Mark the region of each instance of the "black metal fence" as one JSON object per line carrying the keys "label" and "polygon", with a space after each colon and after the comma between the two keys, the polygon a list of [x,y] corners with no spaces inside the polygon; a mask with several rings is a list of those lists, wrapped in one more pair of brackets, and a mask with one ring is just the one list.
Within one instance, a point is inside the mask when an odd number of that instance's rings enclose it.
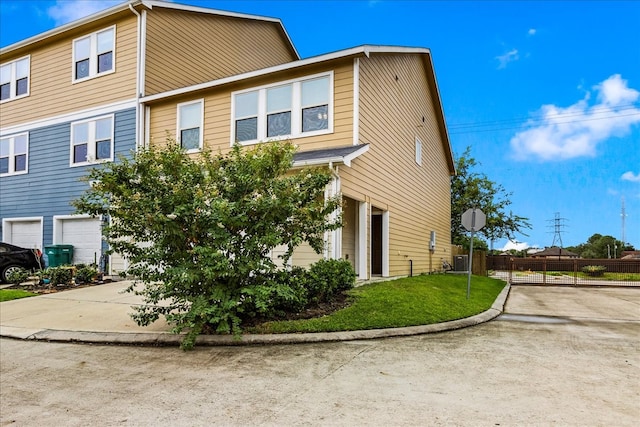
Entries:
{"label": "black metal fence", "polygon": [[524,258],[504,257],[504,260],[487,260],[487,268],[494,270],[502,270],[502,275],[506,275],[505,279],[512,284],[572,285],[615,286],[640,286],[640,260],[636,259],[627,260],[613,259],[567,259],[545,258]]}

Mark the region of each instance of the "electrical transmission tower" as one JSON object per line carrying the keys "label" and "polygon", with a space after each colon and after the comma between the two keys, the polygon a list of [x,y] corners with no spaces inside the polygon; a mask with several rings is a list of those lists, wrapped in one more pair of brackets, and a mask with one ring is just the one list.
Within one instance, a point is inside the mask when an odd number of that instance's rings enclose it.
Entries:
{"label": "electrical transmission tower", "polygon": [[[547,221],[554,223],[549,227],[553,229],[554,236],[553,240],[552,247],[557,246],[561,249],[563,248],[562,237],[563,230],[566,226],[564,222],[566,219],[560,217],[560,213],[556,212],[553,220]],[[556,244],[558,241],[559,245]]]}

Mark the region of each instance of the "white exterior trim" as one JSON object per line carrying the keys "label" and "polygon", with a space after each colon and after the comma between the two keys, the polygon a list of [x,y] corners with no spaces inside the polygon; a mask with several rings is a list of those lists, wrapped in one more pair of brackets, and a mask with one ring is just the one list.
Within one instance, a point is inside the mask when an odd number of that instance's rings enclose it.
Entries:
{"label": "white exterior trim", "polygon": [[382,212],[382,277],[389,277],[389,225],[390,213],[388,210]]}
{"label": "white exterior trim", "polygon": [[40,230],[39,249],[42,250],[44,249],[43,245],[44,217],[42,216],[38,216],[34,217],[24,217],[2,218],[2,241],[9,244],[12,239],[12,229],[11,224],[18,222],[33,222],[38,221],[40,224]]}
{"label": "white exterior trim", "polygon": [[359,202],[358,210],[358,226],[357,249],[356,253],[357,255],[358,275],[358,279],[362,280],[366,280],[369,278],[367,266],[369,258],[368,244],[368,219],[369,219],[367,202]]}
{"label": "white exterior trim", "polygon": [[359,123],[360,113],[359,108],[360,104],[359,95],[360,65],[360,58],[354,58],[353,79],[353,145],[358,145],[359,141]]}
{"label": "white exterior trim", "polygon": [[[295,139],[333,133],[334,125],[334,118],[333,114],[334,106],[334,72],[332,71],[302,76],[303,77],[285,80],[232,92],[231,99],[230,147],[232,147],[236,142],[243,146],[281,140]],[[319,130],[304,132],[302,130],[302,112],[303,108],[301,103],[302,95],[301,89],[304,82],[311,80],[325,78],[329,78],[328,91],[328,128]],[[267,108],[267,91],[272,88],[275,88],[291,84],[292,92],[290,109],[291,119],[291,125],[290,134],[271,137],[266,136],[266,122],[268,115]],[[257,139],[244,141],[235,141],[236,129],[236,95],[258,92],[257,127]]]}
{"label": "white exterior trim", "polygon": [[59,244],[62,240],[62,232],[61,221],[73,219],[95,219],[96,217],[91,215],[83,214],[78,215],[55,215],[52,217],[53,223],[52,244]]}
{"label": "white exterior trim", "polygon": [[38,128],[44,127],[91,118],[91,117],[111,114],[121,110],[134,108],[138,105],[135,99],[131,99],[114,103],[77,111],[70,113],[38,120],[0,129],[0,136],[11,135],[11,134],[24,132]]}

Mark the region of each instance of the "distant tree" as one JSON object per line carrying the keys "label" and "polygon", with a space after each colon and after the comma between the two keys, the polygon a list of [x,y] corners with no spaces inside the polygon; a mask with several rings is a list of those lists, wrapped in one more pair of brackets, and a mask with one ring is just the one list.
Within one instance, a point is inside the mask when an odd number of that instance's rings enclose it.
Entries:
{"label": "distant tree", "polygon": [[456,175],[451,180],[451,234],[453,243],[459,245],[469,245],[469,234],[461,223],[461,216],[467,209],[475,207],[481,209],[487,217],[486,226],[475,235],[481,239],[485,238],[491,242],[500,238],[515,239],[516,234],[526,235],[522,230],[531,228],[528,218],[516,215],[508,209],[511,204],[510,198],[512,194],[506,191],[503,186],[492,181],[484,173],[480,173],[474,170],[479,164],[471,155],[470,146],[465,151],[456,161]]}
{"label": "distant tree", "polygon": [[568,247],[566,249],[575,253],[584,258],[619,258],[622,252],[634,250],[633,245],[624,245],[622,241],[618,240],[612,236],[608,235],[604,236],[595,232],[586,242],[576,246]]}
{"label": "distant tree", "polygon": [[182,347],[189,348],[194,344],[196,336],[206,330],[237,334],[248,311],[269,311],[268,305],[278,300],[292,301],[296,289],[285,289],[281,283],[268,281],[280,271],[270,255],[277,246],[286,247],[282,262],[285,266],[295,247],[306,241],[317,253],[323,249],[325,232],[340,227],[340,215],[332,216],[340,205],[340,197],[325,198],[324,190],[333,177],[327,170],[310,169],[290,173],[295,149],[291,142],[263,144],[253,149],[242,149],[237,144],[228,155],[206,153],[188,156],[174,140],[169,140],[167,148],[153,148],[135,153],[132,159],[125,159],[90,170],[87,180],[92,182],[91,188],[73,203],[78,212],[111,218],[103,233],[112,250],[123,255],[130,261],[127,272],[145,285],[141,291],[133,285],[129,290],[143,296],[145,304],[135,307],[134,320],[141,325],[148,325],[163,315],[174,327],[174,332],[188,331]]}

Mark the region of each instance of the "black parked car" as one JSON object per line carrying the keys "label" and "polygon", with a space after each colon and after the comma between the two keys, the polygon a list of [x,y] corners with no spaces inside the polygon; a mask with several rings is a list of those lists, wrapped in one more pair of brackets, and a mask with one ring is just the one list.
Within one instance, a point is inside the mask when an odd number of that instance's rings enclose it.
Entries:
{"label": "black parked car", "polygon": [[38,249],[28,249],[5,243],[0,243],[0,282],[7,282],[7,277],[10,273],[19,269],[23,268],[29,271],[39,270],[44,268],[44,261],[42,256],[42,252]]}

